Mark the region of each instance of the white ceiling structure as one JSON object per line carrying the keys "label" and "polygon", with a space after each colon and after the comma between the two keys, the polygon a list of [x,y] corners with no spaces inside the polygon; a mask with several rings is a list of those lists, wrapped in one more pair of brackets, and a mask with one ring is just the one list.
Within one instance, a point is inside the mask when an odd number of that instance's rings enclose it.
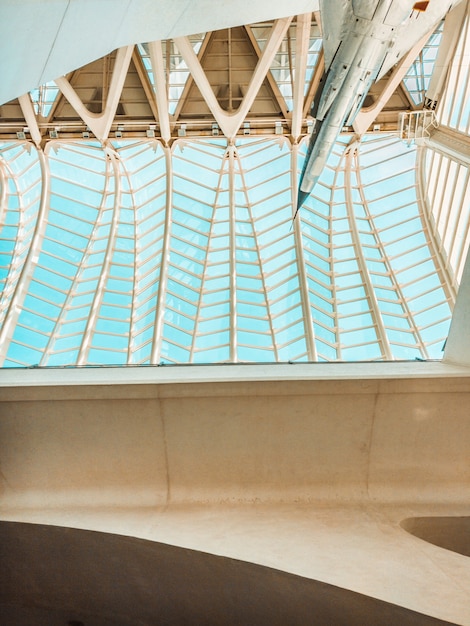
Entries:
{"label": "white ceiling structure", "polygon": [[[23,26],[9,30],[3,42],[0,122],[3,229],[0,359],[3,366],[294,361],[441,359],[470,241],[468,89],[468,2],[462,2],[372,89],[353,126],[345,129],[312,195],[292,224],[293,205],[312,122],[309,112],[323,71],[321,17],[316,3],[297,2],[298,16],[284,16],[281,4],[259,2],[233,7],[209,3],[169,8],[139,1],[118,3],[109,16],[106,3],[60,2],[27,11],[25,6],[5,2],[0,9],[2,18]],[[461,327],[448,342],[445,358],[465,363]]]}
{"label": "white ceiling structure", "polygon": [[[36,0],[32,2],[0,1],[2,32],[0,44],[0,518],[19,533],[9,545],[13,566],[5,571],[7,585],[0,597],[0,619],[9,624],[137,624],[132,613],[117,615],[116,601],[104,608],[101,590],[112,588],[111,600],[120,593],[107,575],[99,576],[97,608],[90,609],[89,596],[72,593],[77,581],[66,564],[74,528],[139,538],[255,563],[348,590],[420,613],[408,615],[409,623],[470,625],[468,534],[470,479],[470,263],[466,261],[470,238],[470,1],[464,0],[372,88],[353,125],[343,128],[320,179],[294,221],[295,200],[313,122],[310,112],[323,73],[322,24],[317,2],[183,0]],[[29,524],[37,532],[65,526],[65,544],[52,543],[55,559],[40,558],[20,537]],[[189,566],[172,578],[174,605],[183,598],[194,621],[194,590],[181,581],[195,572]],[[129,581],[140,597],[153,596],[158,580],[134,566]],[[414,524],[441,522],[440,541],[410,531]],[[37,571],[28,571],[23,552],[36,562],[51,596],[39,592]],[[461,534],[449,530],[449,520],[463,522]],[[315,613],[311,623],[337,623]],[[364,612],[356,623],[377,623]],[[67,585],[48,585],[55,575]]]}

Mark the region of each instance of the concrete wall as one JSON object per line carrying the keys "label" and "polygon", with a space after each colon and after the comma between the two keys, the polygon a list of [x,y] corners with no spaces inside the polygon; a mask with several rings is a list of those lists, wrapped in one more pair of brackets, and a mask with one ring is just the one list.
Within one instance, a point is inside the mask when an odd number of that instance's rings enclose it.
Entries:
{"label": "concrete wall", "polygon": [[40,505],[46,507],[81,504],[155,506],[171,503],[197,502],[306,501],[415,501],[466,502],[470,495],[470,378],[392,380],[338,380],[173,384],[28,388],[3,390],[0,427],[3,506]]}

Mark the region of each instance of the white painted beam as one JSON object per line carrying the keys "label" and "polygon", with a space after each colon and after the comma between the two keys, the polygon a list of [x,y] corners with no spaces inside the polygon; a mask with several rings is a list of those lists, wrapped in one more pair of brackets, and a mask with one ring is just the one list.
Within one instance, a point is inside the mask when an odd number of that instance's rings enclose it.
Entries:
{"label": "white painted beam", "polygon": [[171,139],[171,135],[169,115],[169,109],[167,93],[167,87],[165,79],[165,71],[162,47],[161,41],[155,41],[148,44],[149,53],[154,80],[155,90],[155,95],[158,112],[158,117],[160,128],[160,133],[163,140],[167,142]]}
{"label": "white painted beam", "polygon": [[128,46],[118,50],[116,56],[111,82],[103,113],[97,114],[90,112],[81,100],[77,93],[65,77],[59,77],[54,81],[76,112],[97,138],[102,142],[107,140],[115,115],[127,73],[133,50],[133,46]]}
{"label": "white painted beam", "polygon": [[30,133],[31,137],[35,144],[39,147],[41,142],[42,137],[39,128],[36,116],[31,99],[30,94],[24,94],[18,98],[20,106]]}

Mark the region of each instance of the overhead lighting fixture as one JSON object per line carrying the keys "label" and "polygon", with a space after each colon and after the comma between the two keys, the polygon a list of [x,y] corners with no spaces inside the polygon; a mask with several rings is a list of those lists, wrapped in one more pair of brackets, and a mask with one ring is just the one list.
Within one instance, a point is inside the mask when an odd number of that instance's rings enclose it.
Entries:
{"label": "overhead lighting fixture", "polygon": [[146,130],[146,136],[149,138],[153,138],[155,137],[155,133],[156,125],[149,125],[149,129]]}
{"label": "overhead lighting fixture", "polygon": [[248,122],[244,122],[243,134],[246,135],[250,135],[251,130],[250,127],[250,123]]}
{"label": "overhead lighting fixture", "polygon": [[217,123],[213,123],[212,126],[212,135],[214,136],[218,136],[219,134],[219,128]]}
{"label": "overhead lighting fixture", "polygon": [[58,139],[59,137],[59,129],[57,128],[53,129],[52,128],[49,132],[49,135],[51,139]]}
{"label": "overhead lighting fixture", "polygon": [[84,131],[83,133],[82,131],[82,137],[85,139],[89,139],[90,137],[90,133],[88,131]]}
{"label": "overhead lighting fixture", "polygon": [[24,131],[17,131],[16,135],[18,140],[24,140],[26,139],[26,135]]}
{"label": "overhead lighting fixture", "polygon": [[275,124],[275,134],[280,135],[284,134],[283,133],[282,123],[280,121],[276,121]]}
{"label": "overhead lighting fixture", "polygon": [[123,134],[124,128],[123,126],[118,126],[116,131],[115,132],[115,137],[118,138],[122,138]]}
{"label": "overhead lighting fixture", "polygon": [[181,124],[180,128],[178,130],[178,136],[181,137],[185,137],[186,135],[186,124]]}

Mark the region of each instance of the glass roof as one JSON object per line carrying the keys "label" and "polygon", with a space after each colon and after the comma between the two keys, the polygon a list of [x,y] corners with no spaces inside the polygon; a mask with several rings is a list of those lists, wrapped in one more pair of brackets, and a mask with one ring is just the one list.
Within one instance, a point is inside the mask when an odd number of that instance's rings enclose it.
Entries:
{"label": "glass roof", "polygon": [[[297,140],[273,130],[268,134],[244,133],[231,142],[221,135],[172,136],[169,142],[148,136],[103,141],[67,138],[47,140],[41,149],[28,140],[0,141],[0,367],[238,362],[343,361],[441,358],[470,239],[470,157],[428,141],[430,133],[405,143],[393,132],[368,132],[361,138],[349,132],[341,134],[318,183],[293,222],[293,208],[309,136]],[[470,29],[467,15],[436,114],[440,132],[466,138],[470,130]],[[174,119],[188,89],[190,70],[174,41],[167,41],[156,50],[143,43],[137,48],[153,89],[167,88],[168,114]],[[271,63],[271,75],[289,112],[294,108],[295,56],[299,27],[289,26]],[[402,81],[417,109],[423,106],[443,32],[441,23]],[[303,82],[304,106],[322,53],[318,26],[314,22],[302,43],[308,54]],[[58,91],[52,83],[31,93],[35,114],[47,119]],[[245,27],[256,55],[261,55],[272,28],[270,23]],[[203,34],[188,38],[194,51],[201,56],[206,41]],[[163,64],[164,78],[154,79],[157,64]]]}
{"label": "glass roof", "polygon": [[106,148],[89,141],[50,142],[46,149],[48,184],[42,178],[38,154],[28,143],[4,145],[1,152],[6,210],[2,235],[8,243],[2,254],[4,294],[1,314],[12,322],[11,336],[2,345],[2,366],[91,364],[310,361],[439,358],[448,330],[452,304],[446,290],[445,276],[436,270],[435,253],[416,194],[417,151],[392,135],[368,135],[360,144],[347,135],[341,137],[316,188],[292,224],[292,160],[300,173],[306,148],[304,141],[298,153],[285,138],[240,138],[233,147],[221,138],[176,141],[171,150],[152,140],[111,142]]}

